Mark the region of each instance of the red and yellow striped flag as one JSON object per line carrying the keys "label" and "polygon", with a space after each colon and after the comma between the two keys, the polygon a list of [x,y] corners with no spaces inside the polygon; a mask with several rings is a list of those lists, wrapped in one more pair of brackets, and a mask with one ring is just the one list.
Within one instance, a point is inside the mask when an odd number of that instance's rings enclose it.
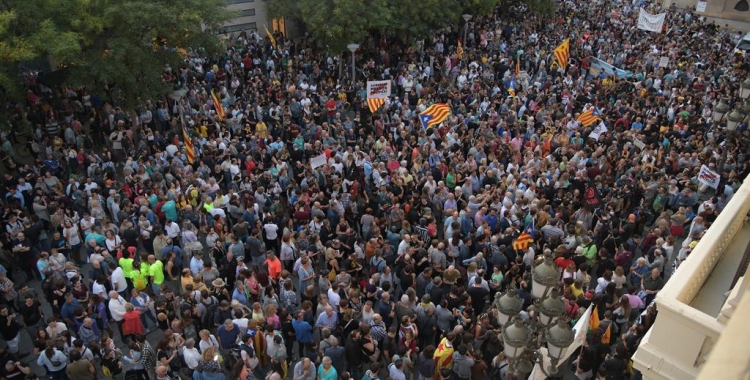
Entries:
{"label": "red and yellow striped flag", "polygon": [[212,88],[211,93],[211,94],[218,118],[221,120],[224,120],[226,115],[222,104],[219,99],[216,95],[213,89]]}
{"label": "red and yellow striped flag", "polygon": [[458,41],[457,52],[457,56],[459,60],[463,59],[463,55],[464,51],[462,47],[461,41],[459,39]]}
{"label": "red and yellow striped flag", "polygon": [[419,116],[420,120],[422,123],[425,130],[429,129],[443,122],[450,114],[450,107],[446,104],[442,103],[438,103],[430,106],[422,112]]}
{"label": "red and yellow striped flag", "polygon": [[368,98],[367,101],[368,106],[371,113],[375,113],[379,108],[385,104],[386,99],[384,98]]}
{"label": "red and yellow striped flag", "polygon": [[184,144],[186,149],[188,163],[192,164],[195,159],[195,152],[193,144],[190,136],[187,129],[187,125],[184,120],[183,112],[181,107],[179,107],[180,111],[180,120],[181,128],[183,135]]}
{"label": "red and yellow striped flag", "polygon": [[566,69],[569,59],[569,52],[570,44],[569,39],[564,40],[559,46],[555,48],[554,52],[556,59],[558,63],[561,68]]}
{"label": "red and yellow striped flag", "polygon": [[518,75],[520,74],[520,55],[516,60],[516,65],[515,74]]}
{"label": "red and yellow striped flag", "polygon": [[581,123],[585,128],[596,122],[601,120],[602,115],[600,111],[594,107],[582,113],[576,120]]}
{"label": "red and yellow striped flag", "polygon": [[271,43],[275,50],[277,45],[276,42],[276,41],[273,35],[268,29],[266,25],[264,25],[264,28]]}

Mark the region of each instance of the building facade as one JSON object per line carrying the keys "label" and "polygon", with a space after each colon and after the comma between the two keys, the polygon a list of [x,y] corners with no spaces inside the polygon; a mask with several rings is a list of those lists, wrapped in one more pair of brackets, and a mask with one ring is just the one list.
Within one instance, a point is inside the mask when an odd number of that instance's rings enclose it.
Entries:
{"label": "building facade", "polygon": [[677,8],[684,9],[695,9],[695,14],[699,16],[706,17],[709,21],[713,21],[722,26],[727,26],[731,29],[747,31],[750,30],[750,0],[708,0],[704,1],[698,0],[660,0],[659,2],[663,8],[668,9],[673,3]]}
{"label": "building facade", "polygon": [[221,30],[221,34],[233,35],[243,31],[250,31],[255,30],[262,31],[264,24],[271,29],[268,22],[266,12],[266,0],[225,0],[227,3],[227,9],[237,13],[237,17],[229,21]]}
{"label": "building facade", "polygon": [[[731,347],[736,344],[729,326],[739,324],[743,326],[750,314],[750,306],[740,307],[744,297],[746,303],[750,302],[750,276],[745,276],[750,254],[750,224],[747,219],[750,208],[750,181],[746,180],[688,257],[656,297],[658,315],[652,327],[644,336],[633,358],[635,368],[641,372],[645,380],[681,380],[696,379],[700,374],[702,379],[736,378],[723,376],[719,373],[709,373],[731,361],[742,367],[735,370],[740,373],[747,370],[750,356],[744,346]],[[748,371],[745,375],[736,379],[747,378]]]}

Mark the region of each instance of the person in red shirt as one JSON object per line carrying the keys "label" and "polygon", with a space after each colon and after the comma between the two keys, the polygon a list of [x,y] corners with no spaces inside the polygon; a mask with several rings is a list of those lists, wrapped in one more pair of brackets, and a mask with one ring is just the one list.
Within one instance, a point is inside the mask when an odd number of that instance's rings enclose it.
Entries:
{"label": "person in red shirt", "polygon": [[272,251],[267,253],[267,258],[265,262],[268,272],[269,277],[274,280],[280,279],[282,268],[281,262]]}
{"label": "person in red shirt", "polygon": [[337,104],[333,95],[331,95],[327,101],[326,100],[325,106],[327,114],[327,120],[329,124],[332,124],[334,120],[335,114],[336,114]]}

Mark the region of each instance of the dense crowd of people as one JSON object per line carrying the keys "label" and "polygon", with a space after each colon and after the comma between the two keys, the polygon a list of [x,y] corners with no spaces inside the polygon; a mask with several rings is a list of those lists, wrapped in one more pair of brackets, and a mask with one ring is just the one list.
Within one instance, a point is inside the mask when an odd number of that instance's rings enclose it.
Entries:
{"label": "dense crowd of people", "polygon": [[[653,300],[670,274],[685,259],[748,174],[746,123],[730,133],[711,117],[719,99],[740,106],[739,87],[749,72],[744,56],[732,52],[738,35],[707,23],[692,13],[669,9],[665,33],[637,31],[638,3],[596,1],[585,7],[563,0],[554,17],[534,17],[522,7],[500,8],[490,17],[475,16],[467,27],[461,58],[455,51],[464,29],[443,30],[410,46],[376,36],[358,52],[355,85],[337,58],[320,50],[307,38],[291,40],[277,33],[274,44],[256,32],[231,36],[226,54],[215,58],[188,53],[184,67],[165,70],[164,80],[174,83],[180,94],[147,101],[131,112],[83,89],[52,90],[31,85],[29,101],[16,109],[32,127],[33,163],[25,163],[8,133],[1,142],[4,171],[0,335],[7,344],[0,375],[9,380],[36,377],[28,363],[37,363],[53,380],[138,379],[396,380],[515,379],[518,375],[504,355],[498,310],[491,304],[497,293],[514,292],[531,306],[531,268],[544,255],[552,255],[562,274],[558,287],[567,305],[564,317],[574,323],[589,305],[596,305],[602,326],[589,332],[586,343],[565,366],[580,379],[626,379],[635,375],[629,360],[657,314]],[[373,114],[365,101],[365,80],[391,80],[393,95]],[[424,130],[417,115],[437,102],[450,105],[451,116],[437,127]],[[577,117],[595,106],[609,130],[594,140]],[[590,75],[591,56],[629,73],[623,78]],[[722,176],[717,189],[703,185],[696,176],[704,163]],[[571,59],[566,68],[554,63],[553,48],[569,37]],[[195,160],[190,162],[180,126],[183,119],[193,144]],[[21,333],[31,336],[33,353],[18,348]],[[527,247],[513,247],[522,232],[534,238]],[[313,169],[310,160],[323,154],[327,162]],[[41,295],[28,284],[41,280]],[[669,67],[658,67],[662,56],[669,57]]]}

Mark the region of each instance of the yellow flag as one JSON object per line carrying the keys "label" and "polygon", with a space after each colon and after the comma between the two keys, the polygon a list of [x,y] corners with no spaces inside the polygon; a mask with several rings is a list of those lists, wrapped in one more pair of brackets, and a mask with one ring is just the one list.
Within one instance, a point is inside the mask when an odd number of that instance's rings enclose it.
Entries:
{"label": "yellow flag", "polygon": [[268,29],[266,25],[264,25],[264,28],[271,43],[275,50],[276,46],[276,42],[275,39],[273,35]]}

